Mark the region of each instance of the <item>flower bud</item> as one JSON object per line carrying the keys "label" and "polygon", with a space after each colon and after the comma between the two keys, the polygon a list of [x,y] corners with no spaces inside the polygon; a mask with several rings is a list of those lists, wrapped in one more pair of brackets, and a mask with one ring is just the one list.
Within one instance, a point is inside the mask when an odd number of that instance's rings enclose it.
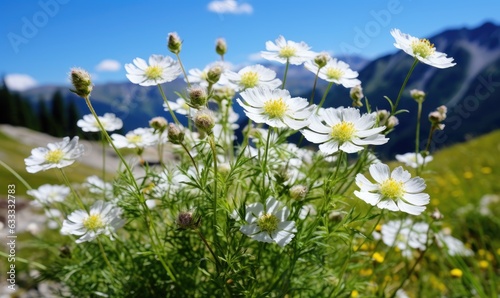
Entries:
{"label": "flower bud", "polygon": [[211,134],[212,130],[215,125],[215,120],[210,111],[205,109],[197,112],[194,117],[194,123],[197,128],[202,132],[204,132],[208,134]]}
{"label": "flower bud", "polygon": [[216,40],[216,47],[215,49],[217,54],[223,56],[227,51],[227,45],[225,39],[221,38],[220,38]]}
{"label": "flower bud", "polygon": [[171,32],[173,33],[169,33],[167,41],[168,48],[170,51],[171,52],[175,54],[179,54],[181,50],[182,46],[182,42],[176,32]]}
{"label": "flower bud", "polygon": [[444,115],[446,118],[447,108],[445,105],[440,105],[442,106],[439,106],[436,110],[440,113]]}
{"label": "flower bud", "polygon": [[389,116],[389,112],[387,110],[383,109],[384,110],[378,110],[376,113],[377,118],[378,120],[379,126],[383,126],[385,125],[387,121]]}
{"label": "flower bud", "polygon": [[302,185],[298,184],[300,185],[296,185],[290,188],[290,197],[295,200],[301,200],[305,198],[308,192],[308,188],[306,186]]}
{"label": "flower bud", "polygon": [[167,133],[169,141],[174,144],[180,144],[183,142],[185,133],[177,126],[173,123],[170,123],[168,126]]}
{"label": "flower bud", "polygon": [[444,217],[442,213],[437,209],[439,208],[435,208],[431,215],[431,218],[437,221],[442,220]]}
{"label": "flower bud", "polygon": [[442,121],[442,116],[438,111],[434,111],[430,113],[428,117],[430,122],[433,123],[438,123]]}
{"label": "flower bud", "polygon": [[233,98],[235,94],[235,90],[232,88],[228,86],[221,86],[223,87],[218,87],[213,89],[213,93],[212,98],[213,99],[218,102],[223,102],[221,101],[226,100],[230,102]]}
{"label": "flower bud", "polygon": [[314,58],[314,62],[320,69],[322,68],[327,64],[330,59],[330,56],[326,53],[320,53]]}
{"label": "flower bud", "polygon": [[[350,89],[350,96],[353,101],[360,101],[364,96],[361,85],[358,85]],[[361,105],[362,107],[362,104]]]}
{"label": "flower bud", "polygon": [[74,90],[69,90],[71,91],[79,96],[83,98],[87,98],[90,94],[93,88],[93,87],[90,74],[88,72],[81,68],[72,68],[70,72],[70,79],[74,87]]}
{"label": "flower bud", "polygon": [[218,82],[222,74],[223,70],[222,66],[218,65],[215,65],[208,70],[207,75],[207,80],[210,84],[214,84]]}
{"label": "flower bud", "polygon": [[413,88],[410,92],[411,97],[416,101],[418,102],[422,102],[424,101],[426,96],[425,92],[420,90],[414,89]]}
{"label": "flower bud", "polygon": [[168,124],[166,119],[163,117],[153,117],[149,122],[150,127],[154,129],[156,131],[162,132],[166,129]]}
{"label": "flower bud", "polygon": [[200,220],[195,220],[195,217],[194,217],[192,212],[180,212],[177,217],[176,222],[180,229],[195,229],[198,227]]}
{"label": "flower bud", "polygon": [[188,87],[188,92],[190,100],[190,105],[195,108],[199,108],[204,106],[207,104],[208,98],[206,90],[204,87],[196,85],[189,88]]}
{"label": "flower bud", "polygon": [[394,116],[390,116],[387,121],[386,125],[385,125],[387,129],[391,129],[398,125],[399,123],[399,122],[398,118]]}

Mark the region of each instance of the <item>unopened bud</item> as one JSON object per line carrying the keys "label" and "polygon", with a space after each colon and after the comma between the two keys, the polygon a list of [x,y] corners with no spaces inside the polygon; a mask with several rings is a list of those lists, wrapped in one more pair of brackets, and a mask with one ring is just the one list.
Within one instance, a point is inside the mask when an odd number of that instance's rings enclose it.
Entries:
{"label": "unopened bud", "polygon": [[[350,89],[350,96],[352,100],[356,102],[360,102],[360,101],[364,96],[361,85],[356,85],[356,86]],[[362,104],[361,105],[362,107]]]}
{"label": "unopened bud", "polygon": [[178,126],[177,127],[174,123],[170,123],[168,126],[168,128],[167,133],[169,141],[174,144],[180,144],[183,142],[184,138],[184,132],[180,130]]}
{"label": "unopened bud", "polygon": [[410,92],[411,97],[416,101],[418,102],[422,102],[424,101],[426,96],[425,92],[420,90],[414,89],[413,88]]}
{"label": "unopened bud", "polygon": [[194,123],[197,128],[202,132],[209,134],[211,133],[214,126],[215,126],[215,122],[214,118],[209,110],[201,110],[196,113],[194,117]]}
{"label": "unopened bud", "polygon": [[388,111],[383,109],[384,110],[378,110],[376,113],[379,125],[379,126],[383,126],[385,125],[387,121],[389,116],[389,112]]}
{"label": "unopened bud", "polygon": [[439,208],[435,208],[431,215],[431,219],[432,218],[437,221],[442,220],[444,217],[442,213],[437,209]]}
{"label": "unopened bud", "polygon": [[315,64],[321,69],[322,68],[327,64],[330,59],[330,56],[326,53],[319,53],[314,59]]}
{"label": "unopened bud", "polygon": [[225,39],[221,38],[218,38],[216,42],[216,47],[215,49],[217,54],[223,56],[227,51],[227,45]]}
{"label": "unopened bud", "polygon": [[433,123],[438,123],[442,121],[442,116],[438,111],[434,111],[430,113],[428,117],[430,122]]}
{"label": "unopened bud", "polygon": [[218,102],[223,102],[221,101],[226,100],[230,102],[233,98],[235,94],[235,90],[232,88],[228,86],[221,86],[223,87],[218,87],[213,89],[213,93],[212,98],[213,99]]}
{"label": "unopened bud", "polygon": [[387,121],[385,126],[386,126],[387,129],[391,129],[398,125],[399,123],[399,122],[398,118],[394,116],[390,116]]}
{"label": "unopened bud", "polygon": [[290,188],[290,197],[295,200],[301,200],[305,198],[308,192],[308,188],[306,186],[302,185],[298,184],[300,185],[296,185]]}
{"label": "unopened bud", "polygon": [[70,79],[74,87],[74,90],[69,90],[71,91],[79,96],[83,98],[87,98],[90,94],[93,88],[93,87],[90,74],[88,72],[81,68],[72,68],[70,72]]}
{"label": "unopened bud", "polygon": [[446,115],[447,111],[447,107],[444,105],[440,105],[442,106],[439,106],[436,110],[440,113],[444,115]]}
{"label": "unopened bud", "polygon": [[194,217],[192,212],[180,212],[177,217],[176,222],[176,223],[180,229],[194,229],[198,227],[199,221],[196,221]]}
{"label": "unopened bud", "polygon": [[188,92],[190,100],[190,105],[195,108],[199,108],[204,106],[208,103],[207,102],[208,99],[206,90],[204,87],[196,85],[189,88],[188,87]]}
{"label": "unopened bud", "polygon": [[149,122],[150,127],[154,129],[156,131],[162,132],[166,129],[168,124],[166,119],[163,117],[153,117]]}
{"label": "unopened bud", "polygon": [[222,66],[218,65],[215,65],[208,70],[207,75],[207,80],[210,84],[214,84],[218,82],[222,74],[223,70]]}
{"label": "unopened bud", "polygon": [[168,48],[171,52],[175,54],[179,54],[181,50],[182,46],[182,42],[176,32],[171,32],[173,33],[169,33],[168,38],[168,43],[167,41]]}

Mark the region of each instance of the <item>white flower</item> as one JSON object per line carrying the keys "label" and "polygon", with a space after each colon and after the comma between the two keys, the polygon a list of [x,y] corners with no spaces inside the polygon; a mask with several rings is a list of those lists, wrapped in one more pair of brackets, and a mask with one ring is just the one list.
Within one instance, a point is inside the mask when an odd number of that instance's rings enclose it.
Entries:
{"label": "white flower", "polygon": [[280,203],[272,197],[267,199],[265,208],[261,203],[254,203],[247,206],[246,209],[245,219],[248,224],[241,226],[240,231],[255,240],[262,242],[270,243],[275,242],[281,247],[283,247],[289,243],[295,235],[293,233],[297,232],[294,221],[287,221],[290,212],[286,206],[282,208]]}
{"label": "white flower", "polygon": [[414,152],[410,152],[402,155],[397,154],[395,157],[399,162],[403,163],[407,166],[414,168],[424,165],[433,160],[433,157],[429,155],[424,158],[421,153],[417,153],[419,154],[417,156]]}
{"label": "white flower", "polygon": [[[179,114],[184,115],[194,116],[197,110],[193,108],[191,108],[183,98],[177,98],[175,102],[169,101],[170,108],[174,111]],[[168,112],[168,107],[166,103],[163,103],[164,110]]]}
{"label": "white flower", "polygon": [[67,196],[68,196],[70,192],[70,188],[66,186],[62,185],[55,185],[45,184],[36,189],[27,190],[27,194],[33,196],[35,199],[35,201],[32,201],[32,204],[40,207],[45,205],[49,205],[54,202],[60,202],[64,201]]}
{"label": "white flower", "polygon": [[78,210],[71,213],[66,220],[63,221],[63,225],[61,231],[62,234],[67,235],[71,234],[79,236],[83,236],[76,240],[76,243],[81,243],[87,241],[91,241],[101,234],[108,236],[113,240],[112,234],[117,229],[123,226],[125,222],[120,216],[122,212],[122,210],[110,203],[107,203],[99,200],[91,207],[89,212],[82,210]]}
{"label": "white flower", "polygon": [[113,134],[111,135],[113,142],[117,148],[142,148],[156,145],[158,141],[158,136],[154,134],[154,130],[151,128],[138,128],[129,132],[124,136],[117,134]]}
{"label": "white flower", "polygon": [[[351,88],[361,84],[360,80],[356,79],[358,76],[358,72],[351,70],[348,64],[335,58],[328,61],[326,65],[319,70],[318,76],[322,79],[340,85],[342,85],[347,88]],[[305,65],[303,66],[315,74],[318,72],[318,66],[310,60],[305,63]]]}
{"label": "white flower", "polygon": [[280,35],[275,41],[276,43],[269,41],[266,42],[266,51],[261,51],[261,56],[268,60],[277,61],[281,63],[287,63],[287,61],[291,64],[295,65],[299,65],[311,59],[315,56],[315,53],[309,50],[310,48],[306,43],[302,42],[298,43],[290,40],[286,41],[284,37]]}
{"label": "white flower", "polygon": [[151,55],[149,59],[149,65],[142,58],[134,58],[133,63],[125,64],[125,68],[127,72],[126,76],[132,83],[141,85],[142,86],[150,86],[172,81],[178,77],[181,73],[181,68],[178,62],[167,56],[157,55]]}
{"label": "white flower", "polygon": [[472,250],[466,247],[463,242],[458,239],[453,237],[454,236],[449,235],[448,231],[444,230],[439,232],[440,233],[435,234],[436,241],[439,247],[444,247],[448,250],[448,254],[452,256],[471,256],[474,254]]}
{"label": "white flower", "polygon": [[[114,131],[123,128],[123,123],[121,119],[116,117],[116,115],[112,113],[105,113],[104,116],[98,116],[99,120],[103,126],[106,131]],[[92,114],[82,116],[84,118],[77,121],[77,126],[81,128],[85,132],[97,132],[101,130],[95,118]]]}
{"label": "white flower", "polygon": [[271,89],[275,89],[281,85],[281,80],[276,78],[276,73],[272,70],[261,65],[253,65],[242,68],[239,72],[228,72],[226,75],[230,83],[231,83],[237,86],[236,90],[241,91],[250,88],[261,86],[266,86]]}
{"label": "white flower", "polygon": [[97,176],[94,175],[92,176],[87,177],[86,181],[84,184],[88,189],[89,192],[93,194],[99,194],[103,195],[108,198],[113,196],[113,187],[111,183],[105,182]]}
{"label": "white flower", "polygon": [[399,248],[403,256],[407,257],[407,258],[412,256],[412,249],[418,249],[422,251],[426,249],[427,233],[429,229],[429,224],[421,222],[419,223],[414,223],[409,219],[402,221],[390,221],[383,225],[381,229],[382,240],[387,246]]}
{"label": "white flower", "polygon": [[426,64],[433,66],[437,68],[448,68],[457,64],[453,62],[454,58],[447,58],[447,55],[444,53],[436,51],[435,46],[427,39],[419,39],[408,34],[403,33],[398,29],[392,29],[391,34],[395,39],[396,42],[394,44],[395,47],[402,50],[406,53],[416,58],[420,61]]}
{"label": "white flower", "polygon": [[356,179],[356,183],[361,191],[354,191],[355,195],[367,203],[382,209],[387,209],[391,211],[400,211],[415,215],[419,215],[427,208],[424,206],[430,202],[429,195],[425,193],[421,193],[426,187],[424,179],[417,177],[411,178],[411,174],[400,166],[396,168],[390,173],[389,166],[380,163],[370,165],[369,170],[370,174],[377,183],[373,184],[361,173],[357,174]]}
{"label": "white flower", "polygon": [[311,122],[307,128],[301,131],[305,138],[311,142],[318,144],[321,151],[326,154],[331,154],[340,150],[349,153],[357,152],[362,150],[364,145],[381,145],[386,143],[389,139],[380,134],[386,127],[374,127],[376,120],[375,116],[371,114],[363,114],[361,117],[359,110],[354,108],[345,108],[341,107],[337,109],[329,108],[320,110],[319,115],[312,118]]}
{"label": "white flower", "polygon": [[279,89],[271,89],[268,87],[256,87],[244,91],[240,94],[243,100],[237,99],[237,101],[244,109],[247,116],[256,123],[265,123],[270,126],[280,128],[288,127],[297,130],[307,125],[315,105],[309,105],[305,98],[298,97],[292,98],[287,90]]}
{"label": "white flower", "polygon": [[82,156],[84,150],[84,146],[78,143],[79,138],[75,137],[72,139],[65,137],[62,142],[52,143],[48,143],[47,148],[41,147],[36,148],[31,151],[31,156],[25,159],[26,169],[29,173],[35,173],[43,170],[44,171],[51,168],[62,168],[73,164],[75,160]]}

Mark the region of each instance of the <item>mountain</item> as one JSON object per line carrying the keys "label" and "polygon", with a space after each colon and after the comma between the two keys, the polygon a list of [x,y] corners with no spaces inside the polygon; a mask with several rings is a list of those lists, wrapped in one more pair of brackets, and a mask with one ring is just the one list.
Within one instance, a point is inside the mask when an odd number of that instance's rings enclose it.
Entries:
{"label": "mountain", "polygon": [[[416,88],[426,92],[427,98],[423,105],[422,119],[427,119],[428,113],[440,105],[446,105],[448,109],[448,117],[445,122],[446,127],[444,131],[436,133],[435,140],[432,148],[438,148],[500,128],[500,114],[492,111],[500,97],[500,26],[488,22],[476,28],[461,28],[447,30],[428,38],[439,50],[454,58],[457,65],[447,69],[438,69],[420,62],[416,67],[403,95],[399,108],[407,109],[411,112],[398,115],[400,123],[396,130],[390,134],[391,141],[382,148],[382,156],[392,158],[395,154],[414,150],[414,141],[417,104],[409,97],[409,90]],[[95,86],[92,95],[92,101],[98,113],[112,112],[124,120],[124,131],[148,125],[148,120],[155,116],[162,115],[169,118],[162,106],[163,101],[157,87],[143,87],[126,82],[127,83],[113,83]],[[365,94],[368,98],[373,109],[390,109],[384,95],[390,98],[394,101],[414,59],[401,51],[395,49],[393,54],[387,55],[371,61],[358,57],[337,57],[351,64],[352,69],[359,72]],[[291,65],[288,72],[286,86],[293,96],[311,97],[314,75],[303,67]],[[66,100],[75,100],[83,115],[89,112],[83,100],[69,92],[69,87],[51,86],[41,86],[22,93],[36,102],[40,97],[49,98],[56,89],[62,90]],[[350,106],[349,90],[335,85],[328,94],[325,106]],[[172,101],[178,97],[174,91],[184,92],[186,85],[180,78],[163,86],[168,99]],[[315,103],[319,102],[328,84],[319,79],[315,93]],[[275,70],[279,78],[283,78],[284,65],[268,62],[260,62],[265,66]],[[421,144],[425,144],[429,126],[428,121],[423,121],[421,134],[422,138]],[[235,103],[234,108],[237,113],[243,114],[242,109]]]}

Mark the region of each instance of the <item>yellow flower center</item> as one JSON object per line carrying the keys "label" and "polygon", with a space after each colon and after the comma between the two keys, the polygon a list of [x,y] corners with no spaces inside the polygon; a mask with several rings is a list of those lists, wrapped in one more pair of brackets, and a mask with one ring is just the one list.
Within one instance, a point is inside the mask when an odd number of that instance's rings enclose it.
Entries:
{"label": "yellow flower center", "polygon": [[341,69],[337,68],[335,68],[329,67],[326,72],[326,75],[331,79],[338,80],[342,77],[344,73]]}
{"label": "yellow flower center", "polygon": [[264,214],[258,219],[257,224],[257,225],[261,230],[266,232],[270,234],[275,231],[278,227],[279,220],[275,215],[271,214]]}
{"label": "yellow flower center", "polygon": [[83,226],[88,230],[96,231],[95,230],[105,227],[103,222],[100,214],[90,214],[83,222]]}
{"label": "yellow flower center", "polygon": [[354,124],[350,122],[343,121],[339,123],[332,126],[332,130],[331,135],[333,139],[338,141],[341,143],[348,141],[350,141],[353,137],[356,131]]}
{"label": "yellow flower center", "polygon": [[241,75],[241,84],[246,88],[250,88],[255,87],[259,80],[259,76],[258,76],[257,72],[251,71],[249,71]]}
{"label": "yellow flower center", "polygon": [[142,136],[140,135],[129,135],[125,137],[127,138],[127,140],[131,143],[136,144],[141,142],[142,140]]}
{"label": "yellow flower center", "polygon": [[162,76],[163,70],[160,66],[154,65],[150,65],[152,66],[148,66],[145,71],[145,74],[148,79],[153,80],[160,79]]}
{"label": "yellow flower center", "polygon": [[287,104],[284,102],[282,98],[278,98],[280,99],[272,99],[265,102],[263,108],[265,113],[271,118],[279,118],[283,117],[286,112],[288,108]]}
{"label": "yellow flower center", "polygon": [[432,45],[428,39],[420,39],[412,42],[411,46],[414,54],[423,58],[427,58],[435,52],[435,48],[433,44]]}
{"label": "yellow flower center", "polygon": [[280,57],[285,58],[289,58],[294,56],[296,52],[296,49],[293,47],[287,45],[287,46],[284,47],[280,49],[279,54]]}
{"label": "yellow flower center", "polygon": [[380,185],[380,193],[385,197],[393,199],[400,198],[403,196],[404,192],[404,187],[403,182],[395,180],[391,178],[390,178],[386,180]]}
{"label": "yellow flower center", "polygon": [[50,163],[56,163],[60,162],[63,158],[64,156],[64,152],[60,149],[56,149],[48,152],[45,156],[45,160]]}

